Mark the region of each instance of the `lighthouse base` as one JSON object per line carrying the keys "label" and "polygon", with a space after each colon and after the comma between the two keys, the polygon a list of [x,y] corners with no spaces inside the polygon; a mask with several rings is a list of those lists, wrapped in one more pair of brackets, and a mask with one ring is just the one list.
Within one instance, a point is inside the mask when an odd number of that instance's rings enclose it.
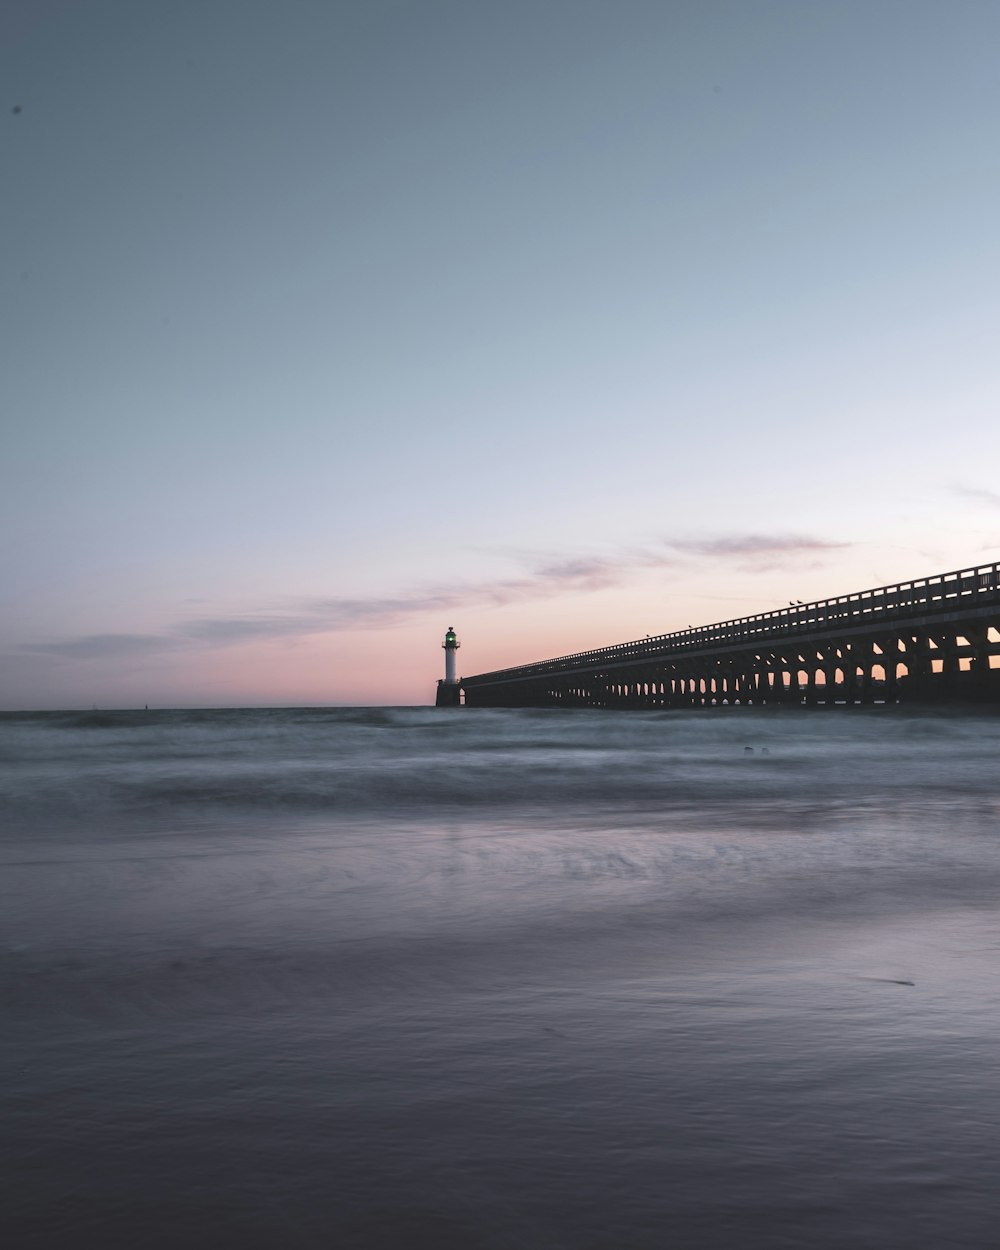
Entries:
{"label": "lighthouse base", "polygon": [[449,683],[440,679],[437,684],[436,707],[461,707],[461,686],[457,683]]}

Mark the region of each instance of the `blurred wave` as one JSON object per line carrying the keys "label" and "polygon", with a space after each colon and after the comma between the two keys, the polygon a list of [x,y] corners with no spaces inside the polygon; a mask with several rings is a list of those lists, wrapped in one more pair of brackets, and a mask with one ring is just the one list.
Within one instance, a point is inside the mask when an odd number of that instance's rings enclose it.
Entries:
{"label": "blurred wave", "polygon": [[811,713],[762,711],[625,713],[522,711],[438,712],[432,709],[348,708],[14,714],[0,715],[0,801],[21,829],[80,819],[81,812],[100,810],[107,819],[168,821],[196,811],[200,820],[279,810],[348,815],[406,811],[419,818],[455,809],[752,802],[857,801],[866,794],[990,796],[1000,747],[1000,725],[994,716],[911,715],[897,711]]}

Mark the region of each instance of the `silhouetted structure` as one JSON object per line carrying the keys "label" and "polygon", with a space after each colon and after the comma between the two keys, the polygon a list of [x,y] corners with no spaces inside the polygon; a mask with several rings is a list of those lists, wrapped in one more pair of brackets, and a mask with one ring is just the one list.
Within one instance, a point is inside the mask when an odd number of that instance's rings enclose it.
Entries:
{"label": "silhouetted structure", "polygon": [[466,706],[651,708],[756,705],[848,706],[884,702],[1000,702],[1000,565],[996,563],[755,615],[461,679]]}

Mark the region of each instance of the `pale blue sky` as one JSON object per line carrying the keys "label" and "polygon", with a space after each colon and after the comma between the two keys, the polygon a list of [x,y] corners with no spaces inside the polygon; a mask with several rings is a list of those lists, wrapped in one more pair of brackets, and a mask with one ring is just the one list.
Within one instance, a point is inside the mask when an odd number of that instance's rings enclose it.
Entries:
{"label": "pale blue sky", "polygon": [[993,0],[785,0],[446,2],[275,0],[9,0],[0,23],[4,229],[0,278],[3,572],[0,593],[0,706],[429,700],[445,625],[459,626],[466,673],[1000,557],[998,298],[1000,271],[1000,5]]}

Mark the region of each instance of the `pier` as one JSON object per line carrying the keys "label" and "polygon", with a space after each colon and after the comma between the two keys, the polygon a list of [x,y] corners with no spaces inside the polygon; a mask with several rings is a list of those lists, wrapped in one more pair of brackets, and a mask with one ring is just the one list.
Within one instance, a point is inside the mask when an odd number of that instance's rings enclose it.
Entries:
{"label": "pier", "polygon": [[845,707],[881,703],[1000,703],[1000,564],[994,563],[688,629],[459,679],[466,707],[542,707],[671,708],[747,705],[769,705]]}

